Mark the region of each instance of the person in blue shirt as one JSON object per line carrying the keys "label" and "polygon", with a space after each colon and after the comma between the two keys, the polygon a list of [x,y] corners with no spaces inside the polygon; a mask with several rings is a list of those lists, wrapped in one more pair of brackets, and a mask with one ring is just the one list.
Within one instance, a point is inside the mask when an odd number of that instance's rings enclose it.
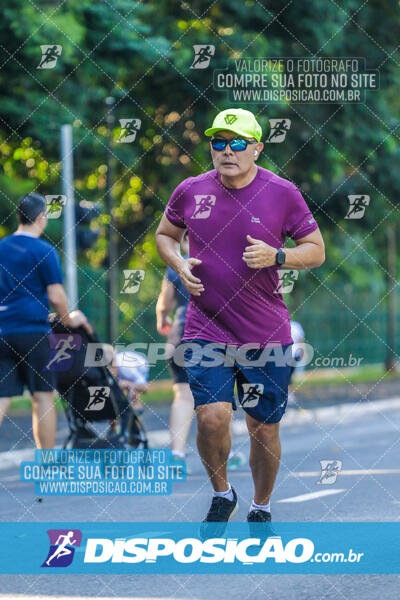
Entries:
{"label": "person in blue shirt", "polygon": [[79,310],[69,313],[67,299],[62,283],[62,274],[59,256],[54,246],[40,238],[47,224],[46,199],[37,193],[31,193],[21,199],[18,206],[18,215],[19,225],[16,232],[0,240],[0,423],[2,422],[13,396],[21,395],[25,385],[29,388],[32,398],[33,413],[32,420],[34,438],[38,448],[54,448],[56,425],[56,414],[54,402],[55,371],[47,367],[50,357],[50,349],[48,335],[50,328],[48,319],[50,302],[61,321],[70,328],[82,326],[91,334],[92,329],[83,313]]}
{"label": "person in blue shirt", "polygon": [[[167,267],[162,283],[161,291],[156,305],[157,331],[167,337],[167,342],[176,346],[180,343],[184,330],[186,312],[190,295],[177,273],[172,268]],[[177,365],[171,356],[168,362],[168,366],[173,382],[174,397],[170,414],[170,429],[172,453],[175,461],[181,462],[185,460],[186,444],[194,411],[194,400],[191,392],[185,367]],[[186,230],[182,242],[182,252],[186,258],[189,254],[188,242]],[[174,316],[172,321],[169,315],[174,309]]]}

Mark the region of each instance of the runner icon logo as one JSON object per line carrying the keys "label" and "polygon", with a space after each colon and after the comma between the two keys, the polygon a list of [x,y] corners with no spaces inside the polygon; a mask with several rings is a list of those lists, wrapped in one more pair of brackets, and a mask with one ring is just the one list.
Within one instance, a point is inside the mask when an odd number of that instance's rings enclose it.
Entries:
{"label": "runner icon logo", "polygon": [[274,292],[275,293],[280,293],[285,294],[290,293],[293,289],[294,284],[298,277],[298,271],[294,270],[280,269],[282,270],[278,270],[278,275],[279,279],[278,284]]}
{"label": "runner icon logo", "polygon": [[139,292],[140,285],[143,280],[145,276],[145,270],[123,270],[124,276],[124,281],[123,286],[121,290],[121,293],[131,294]]}
{"label": "runner icon logo", "polygon": [[342,466],[342,460],[320,460],[321,470],[320,480],[316,483],[319,484],[329,485],[335,483],[338,475],[341,470]]}
{"label": "runner icon logo", "polygon": [[291,119],[270,119],[269,121],[271,129],[270,133],[267,140],[267,143],[280,143],[284,141],[286,137],[287,132],[289,131],[291,124]]}
{"label": "runner icon logo", "polygon": [[243,393],[243,397],[240,401],[241,406],[247,408],[252,408],[258,405],[259,400],[262,396],[264,388],[264,385],[260,383],[244,383],[242,385]]}
{"label": "runner icon logo", "polygon": [[55,45],[40,45],[42,56],[37,69],[51,69],[55,67],[57,63],[57,59],[61,56],[62,49],[62,45]]}
{"label": "runner icon logo", "polygon": [[80,546],[82,538],[82,534],[80,530],[56,529],[49,529],[47,533],[50,543],[49,551],[46,559],[40,567],[66,567],[71,564],[75,553],[75,548]]}
{"label": "runner icon logo", "polygon": [[205,69],[209,66],[211,58],[215,55],[215,45],[193,45],[194,54],[195,54],[193,61],[190,68],[193,69]]}
{"label": "runner icon logo", "polygon": [[66,195],[45,195],[46,203],[46,215],[48,219],[55,219],[60,217],[62,212],[62,208],[66,205]]}
{"label": "runner icon logo", "polygon": [[74,353],[80,349],[82,340],[80,335],[72,334],[50,334],[48,338],[50,346],[50,358],[48,363],[44,369],[59,372],[68,370],[72,367],[74,359]]}
{"label": "runner icon logo", "polygon": [[120,119],[119,121],[121,129],[120,134],[117,140],[116,139],[117,143],[129,143],[133,142],[136,138],[137,133],[141,127],[141,120],[137,118],[131,118],[129,119]]}
{"label": "runner icon logo", "polygon": [[85,409],[87,411],[99,411],[103,409],[106,401],[110,394],[110,388],[107,386],[88,386],[90,397],[89,401]]}
{"label": "runner icon logo", "polygon": [[361,219],[364,215],[366,206],[369,206],[370,200],[370,195],[349,195],[348,197],[350,206],[346,215],[344,219]]}
{"label": "runner icon logo", "polygon": [[205,219],[209,217],[211,212],[211,208],[215,205],[216,201],[216,195],[195,195],[194,198],[195,198],[196,206],[193,214],[191,218],[194,219]]}

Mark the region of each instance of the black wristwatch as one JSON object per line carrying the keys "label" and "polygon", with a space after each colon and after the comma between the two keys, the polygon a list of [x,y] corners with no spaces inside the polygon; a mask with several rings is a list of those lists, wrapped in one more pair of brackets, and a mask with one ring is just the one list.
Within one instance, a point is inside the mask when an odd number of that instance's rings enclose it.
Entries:
{"label": "black wristwatch", "polygon": [[286,255],[282,248],[278,248],[275,259],[276,265],[281,266],[284,264],[286,259]]}

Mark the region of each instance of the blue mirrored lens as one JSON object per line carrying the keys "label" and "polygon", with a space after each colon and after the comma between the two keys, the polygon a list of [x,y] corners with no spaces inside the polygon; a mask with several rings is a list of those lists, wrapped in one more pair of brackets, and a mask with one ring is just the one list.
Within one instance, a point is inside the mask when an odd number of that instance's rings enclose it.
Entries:
{"label": "blue mirrored lens", "polygon": [[[243,139],[234,139],[229,142],[230,147],[234,151],[244,151],[247,147],[247,141]],[[211,141],[213,149],[218,151],[222,151],[225,149],[228,142],[227,140],[219,139],[215,139]]]}
{"label": "blue mirrored lens", "polygon": [[230,146],[233,151],[242,151],[246,149],[247,145],[247,141],[242,139],[235,139],[230,142]]}
{"label": "blue mirrored lens", "polygon": [[227,142],[228,141],[215,139],[216,140],[212,140],[212,146],[214,150],[220,151],[224,150],[227,144]]}

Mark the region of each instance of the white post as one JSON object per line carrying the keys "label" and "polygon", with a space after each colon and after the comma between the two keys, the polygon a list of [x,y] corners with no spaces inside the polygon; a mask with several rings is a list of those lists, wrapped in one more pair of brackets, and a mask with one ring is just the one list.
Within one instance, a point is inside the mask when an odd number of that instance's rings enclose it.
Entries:
{"label": "white post", "polygon": [[76,253],[76,237],[75,206],[73,180],[73,158],[72,135],[72,125],[63,125],[61,128],[61,149],[62,171],[62,192],[66,199],[66,204],[63,210],[63,232],[64,262],[66,278],[66,290],[68,301],[70,311],[78,308],[77,262]]}

